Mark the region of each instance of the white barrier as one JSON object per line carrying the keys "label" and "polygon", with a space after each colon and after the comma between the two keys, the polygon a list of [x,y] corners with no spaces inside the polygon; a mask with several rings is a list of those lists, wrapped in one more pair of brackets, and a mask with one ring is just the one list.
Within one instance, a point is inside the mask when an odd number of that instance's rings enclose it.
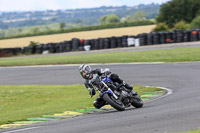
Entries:
{"label": "white barrier", "polygon": [[135,44],[135,38],[129,38],[127,39],[128,45],[129,46],[134,46]]}
{"label": "white barrier", "polygon": [[139,38],[135,38],[135,47],[139,47],[140,45],[140,39]]}
{"label": "white barrier", "polygon": [[85,45],[84,47],[85,51],[90,51],[91,47],[90,45]]}

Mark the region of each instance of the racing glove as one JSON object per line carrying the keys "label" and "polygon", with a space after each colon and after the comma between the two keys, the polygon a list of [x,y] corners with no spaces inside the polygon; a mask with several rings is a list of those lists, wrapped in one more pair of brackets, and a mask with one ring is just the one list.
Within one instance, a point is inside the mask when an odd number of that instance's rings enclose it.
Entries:
{"label": "racing glove", "polygon": [[91,95],[91,97],[96,94],[95,90],[92,88],[87,89],[89,90],[89,95]]}

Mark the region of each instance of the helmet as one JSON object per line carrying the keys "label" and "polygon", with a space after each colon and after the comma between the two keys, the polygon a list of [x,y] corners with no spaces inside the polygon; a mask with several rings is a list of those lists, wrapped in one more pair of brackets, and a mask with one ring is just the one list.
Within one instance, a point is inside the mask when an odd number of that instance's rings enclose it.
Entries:
{"label": "helmet", "polygon": [[79,71],[81,75],[84,79],[89,79],[91,72],[91,67],[90,66],[86,64],[82,64],[79,68]]}

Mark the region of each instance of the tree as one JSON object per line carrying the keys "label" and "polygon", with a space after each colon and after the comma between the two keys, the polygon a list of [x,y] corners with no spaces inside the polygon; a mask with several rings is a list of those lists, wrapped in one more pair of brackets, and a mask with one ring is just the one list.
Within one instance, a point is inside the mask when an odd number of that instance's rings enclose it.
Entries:
{"label": "tree", "polygon": [[133,16],[133,20],[136,21],[141,21],[147,19],[145,18],[146,16],[145,12],[138,11],[140,12],[135,12]]}
{"label": "tree", "polygon": [[194,19],[193,20],[190,25],[190,28],[200,28],[200,15],[198,16]]}
{"label": "tree", "polygon": [[101,17],[100,18],[99,20],[100,24],[107,24],[112,23],[116,23],[120,22],[120,21],[119,17],[114,14],[109,14],[111,15],[105,15]]}
{"label": "tree", "polygon": [[187,23],[189,23],[195,18],[199,11],[200,3],[200,1],[198,0],[172,0],[166,3],[161,6],[160,12],[156,19],[158,23],[165,23],[171,28],[177,23],[183,20],[184,21]]}
{"label": "tree", "polygon": [[39,45],[39,42],[30,41],[29,47],[30,46],[34,46]]}
{"label": "tree", "polygon": [[153,30],[153,31],[158,32],[165,31],[169,31],[169,27],[164,23],[159,23]]}
{"label": "tree", "polygon": [[176,25],[175,23],[174,29],[182,29],[186,30],[190,29],[190,24],[188,24],[184,21],[182,21],[178,22]]}
{"label": "tree", "polygon": [[61,31],[63,31],[65,26],[65,23],[60,23],[60,27]]}
{"label": "tree", "polygon": [[107,15],[100,17],[99,22],[99,23],[103,25],[104,24],[106,24],[106,21]]}

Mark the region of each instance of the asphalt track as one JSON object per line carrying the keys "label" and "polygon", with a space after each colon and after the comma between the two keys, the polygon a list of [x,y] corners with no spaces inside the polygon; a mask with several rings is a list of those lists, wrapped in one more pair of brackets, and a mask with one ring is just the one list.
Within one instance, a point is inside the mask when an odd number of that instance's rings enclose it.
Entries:
{"label": "asphalt track", "polygon": [[[0,132],[11,133],[119,133],[123,132],[130,133],[163,133],[187,131],[191,129],[200,128],[200,89],[199,85],[200,81],[200,62],[193,62],[191,63],[159,63],[155,64],[151,63],[143,64],[131,64],[97,65],[91,66],[94,68],[110,68],[113,73],[118,73],[122,79],[131,84],[149,86],[159,86],[169,88],[173,90],[173,94],[170,95],[161,99],[145,103],[143,108],[139,109],[131,108],[124,111],[120,112],[114,110],[106,112],[102,112],[66,119],[55,121],[45,122],[41,124],[27,126],[1,131]],[[3,85],[46,84],[50,84],[54,85],[59,84],[81,84],[85,81],[80,77],[78,70],[78,66],[54,66],[44,67],[41,66],[37,67],[14,67],[0,68],[0,84]]]}

